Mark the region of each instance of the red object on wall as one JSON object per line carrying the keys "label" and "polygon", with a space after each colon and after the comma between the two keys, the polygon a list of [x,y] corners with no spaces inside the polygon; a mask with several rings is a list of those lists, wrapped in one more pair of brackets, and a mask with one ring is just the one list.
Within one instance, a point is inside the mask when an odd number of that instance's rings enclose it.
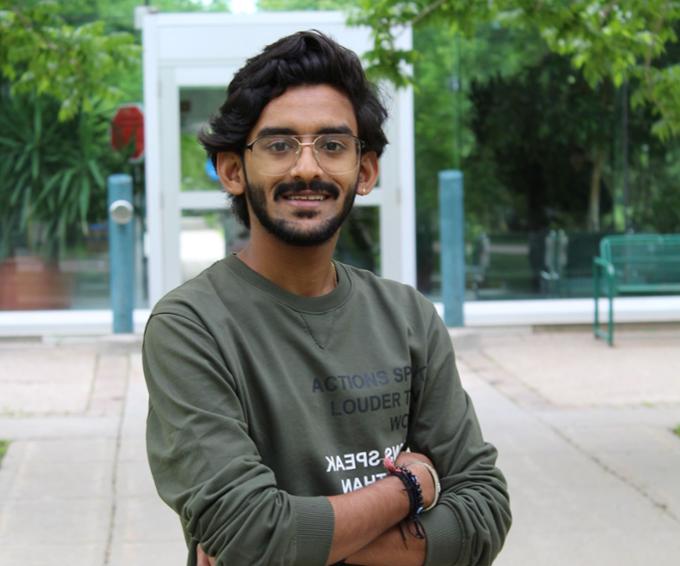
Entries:
{"label": "red object on wall", "polygon": [[111,143],[114,148],[119,150],[123,149],[133,142],[134,150],[130,161],[139,161],[143,158],[144,152],[144,118],[141,106],[137,104],[126,104],[120,106],[116,112],[112,120],[111,135]]}

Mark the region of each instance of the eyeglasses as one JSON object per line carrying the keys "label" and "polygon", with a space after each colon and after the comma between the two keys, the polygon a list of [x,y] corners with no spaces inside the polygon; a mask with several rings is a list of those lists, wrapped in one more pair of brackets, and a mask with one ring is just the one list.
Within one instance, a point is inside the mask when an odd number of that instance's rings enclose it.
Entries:
{"label": "eyeglasses", "polygon": [[318,165],[326,172],[330,174],[342,174],[354,171],[358,168],[360,154],[364,144],[362,140],[350,134],[339,133],[318,135],[312,142],[301,142],[296,136],[288,135],[263,135],[244,147],[252,152],[254,165],[261,174],[268,175],[281,175],[286,173],[296,165],[304,146],[311,146]]}

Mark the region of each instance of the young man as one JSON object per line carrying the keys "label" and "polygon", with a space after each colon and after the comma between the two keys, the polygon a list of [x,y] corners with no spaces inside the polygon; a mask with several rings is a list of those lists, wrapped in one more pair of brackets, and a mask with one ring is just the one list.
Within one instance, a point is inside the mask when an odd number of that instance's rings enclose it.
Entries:
{"label": "young man", "polygon": [[219,262],[162,299],[154,309],[144,336],[144,369],[150,395],[147,438],[149,460],[160,496],[179,514],[189,549],[188,564],[206,566],[362,564],[399,565],[489,565],[500,550],[511,521],[505,479],[495,466],[496,450],[484,442],[471,403],[459,382],[449,335],[430,303],[413,289],[331,260],[340,229],[356,197],[370,193],[378,176],[378,159],[387,141],[381,127],[387,115],[354,54],[318,32],[301,32],[280,40],[246,63],[231,82],[225,102],[200,139],[212,158],[236,215],[250,228],[250,241],[242,251]]}

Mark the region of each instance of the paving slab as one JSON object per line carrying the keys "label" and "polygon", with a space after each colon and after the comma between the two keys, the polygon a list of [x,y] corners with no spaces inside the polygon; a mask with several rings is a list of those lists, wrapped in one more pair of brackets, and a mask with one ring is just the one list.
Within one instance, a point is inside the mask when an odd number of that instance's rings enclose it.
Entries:
{"label": "paving slab", "polygon": [[78,498],[95,498],[111,492],[112,477],[111,460],[88,460],[78,459],[70,460],[59,457],[50,460],[45,457],[35,457],[42,447],[50,444],[50,441],[28,441],[24,457],[14,475],[14,480],[7,495],[7,501],[18,500],[26,501],[47,495],[53,498],[73,499]]}
{"label": "paving slab", "polygon": [[0,518],[0,549],[9,546],[21,546],[35,552],[42,552],[42,545],[104,544],[108,541],[110,511],[112,503],[111,497],[67,497],[51,496],[45,493],[36,494],[33,498],[27,499],[12,499],[4,501]]}
{"label": "paving slab", "polygon": [[[612,348],[583,331],[529,334],[508,329],[506,333],[478,334],[474,346],[461,337],[459,354],[463,355],[472,369],[497,375],[495,379],[502,380],[509,377],[553,405],[564,407],[601,405],[616,406],[663,403],[680,403],[680,331],[622,333],[617,347]],[[453,340],[456,345],[457,339],[455,334]]]}
{"label": "paving slab", "polygon": [[178,517],[158,496],[147,461],[145,442],[145,427],[148,408],[148,396],[143,375],[140,353],[130,353],[127,385],[121,423],[116,468],[116,506],[114,514],[108,560],[106,566],[148,565],[150,556],[156,564],[183,566],[186,562],[186,548]]}
{"label": "paving slab", "polygon": [[147,542],[143,543],[129,542],[125,542],[115,545],[106,566],[186,566],[186,547],[183,542],[176,542],[172,543],[164,542]]}
{"label": "paving slab", "polygon": [[[95,360],[93,355],[72,353],[43,353],[34,360],[14,360],[11,356],[9,362],[5,356],[0,376],[0,414],[5,415],[40,414],[65,414],[82,412],[87,405],[91,387]],[[34,361],[39,367],[29,370]]]}
{"label": "paving slab", "polygon": [[0,564],[4,565],[37,566],[91,566],[104,564],[105,556],[105,543],[85,543],[72,539],[69,543],[59,544],[44,544],[36,545],[35,542],[29,546],[10,543],[3,543],[0,547]]}

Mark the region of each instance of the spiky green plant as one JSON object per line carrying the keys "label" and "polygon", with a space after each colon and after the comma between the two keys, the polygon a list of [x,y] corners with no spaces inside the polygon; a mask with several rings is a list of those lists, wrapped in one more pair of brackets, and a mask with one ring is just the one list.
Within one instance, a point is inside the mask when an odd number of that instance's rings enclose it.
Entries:
{"label": "spiky green plant", "polygon": [[72,118],[61,121],[57,120],[58,104],[47,97],[20,95],[11,96],[6,89],[0,96],[0,209],[0,258],[10,256],[23,248],[53,259],[58,258],[68,242],[78,235],[87,232],[88,218],[93,208],[101,210],[106,200],[105,178],[112,161],[118,159],[108,144],[108,117],[96,109],[90,112],[81,111]]}

